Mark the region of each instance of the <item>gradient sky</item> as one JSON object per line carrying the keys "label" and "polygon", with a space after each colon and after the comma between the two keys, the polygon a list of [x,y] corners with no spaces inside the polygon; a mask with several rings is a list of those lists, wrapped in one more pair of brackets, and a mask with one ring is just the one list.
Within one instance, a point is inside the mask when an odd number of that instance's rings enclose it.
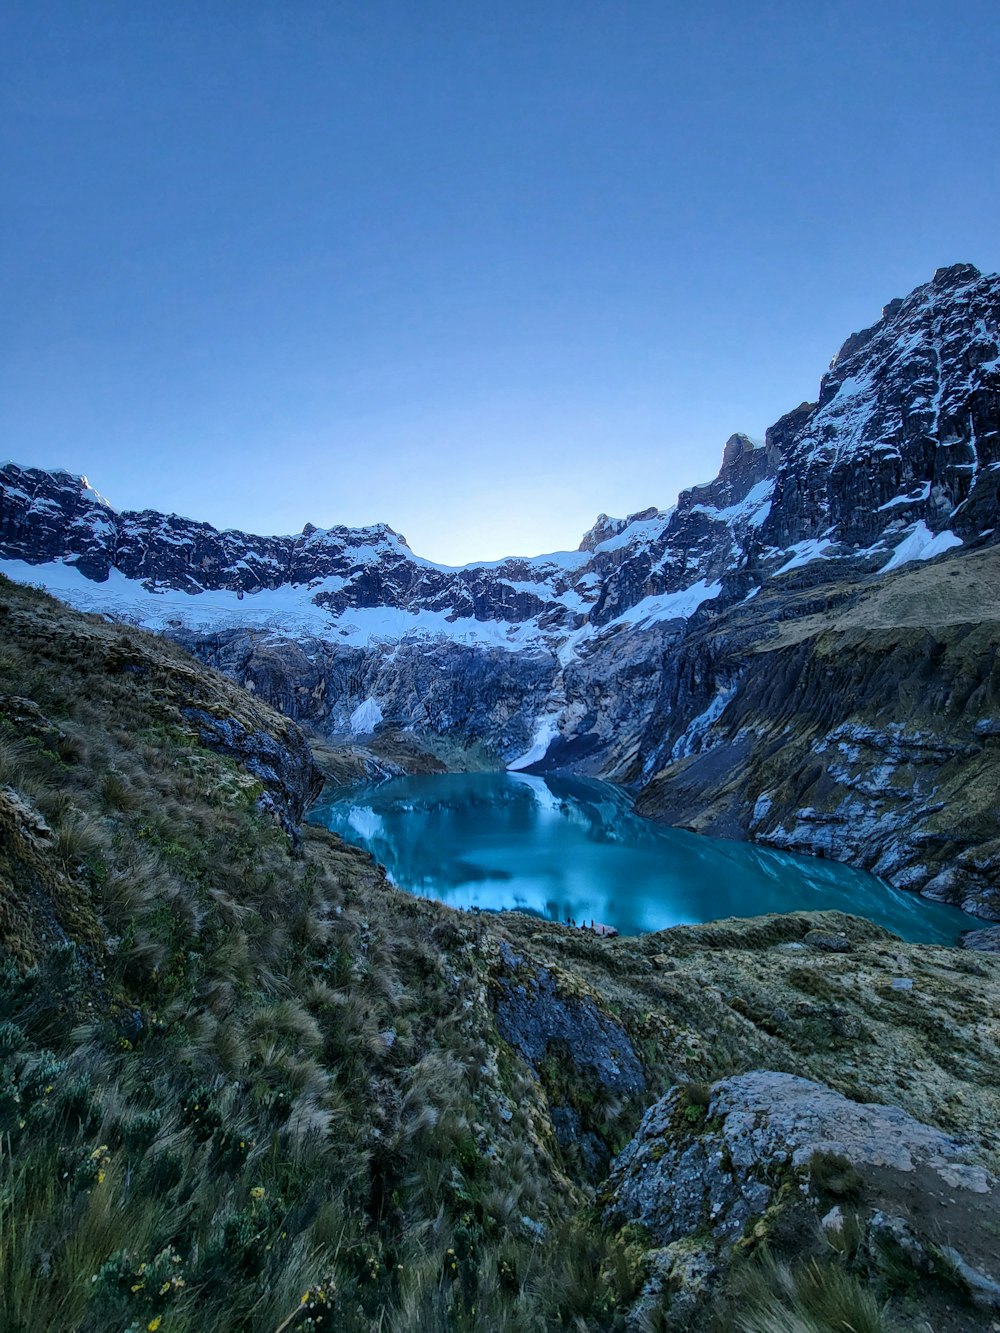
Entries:
{"label": "gradient sky", "polygon": [[448,563],[573,547],[597,514],[671,505],[680,487],[714,476],[725,439],[735,429],[755,434],[816,390],[820,374],[848,333],[876,320],[881,306],[957,260],[1000,268],[1000,14],[996,0],[686,0],[271,0],[5,1],[0,19],[0,455],[86,473],[117,507],[155,507],[261,533],[386,520],[421,554]]}

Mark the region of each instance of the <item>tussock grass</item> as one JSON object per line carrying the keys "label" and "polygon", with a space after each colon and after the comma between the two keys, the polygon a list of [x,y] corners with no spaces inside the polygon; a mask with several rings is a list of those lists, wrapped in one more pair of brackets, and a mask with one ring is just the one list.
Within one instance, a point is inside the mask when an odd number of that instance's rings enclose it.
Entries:
{"label": "tussock grass", "polygon": [[172,702],[190,689],[224,713],[245,706],[237,690],[154,639],[67,612],[41,594],[0,584],[0,598],[19,627],[0,658],[0,694],[32,701],[39,730],[28,736],[0,710],[0,780],[45,816],[53,832],[10,864],[23,951],[0,965],[0,1270],[4,1275],[4,1327],[12,1333],[160,1329],[162,1333],[239,1333],[243,1330],[544,1329],[557,1324],[611,1327],[607,1251],[562,1226],[579,1202],[540,1138],[496,1140],[489,1129],[497,1060],[484,1032],[476,923],[440,932],[441,913],[397,899],[368,860],[319,830],[306,830],[302,856],[292,857],[285,834],[254,807],[259,786],[233,763],[201,748]]}
{"label": "tussock grass", "polygon": [[801,1333],[888,1333],[889,1326],[884,1305],[861,1277],[839,1263],[814,1259],[794,1265],[778,1262],[765,1252],[737,1270],[732,1286],[730,1310],[718,1321],[718,1333]]}

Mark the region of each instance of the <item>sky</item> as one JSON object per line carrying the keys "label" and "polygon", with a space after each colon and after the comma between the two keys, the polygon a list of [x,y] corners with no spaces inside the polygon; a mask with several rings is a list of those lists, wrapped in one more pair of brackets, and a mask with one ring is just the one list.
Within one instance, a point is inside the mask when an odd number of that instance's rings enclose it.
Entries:
{"label": "sky", "polygon": [[449,564],[575,547],[596,516],[672,505],[679,489],[713,477],[731,432],[755,435],[817,390],[819,377],[844,339],[943,265],[967,260],[990,272],[1000,269],[1000,38],[996,0],[684,0],[240,0],[69,0],[5,0],[0,30],[0,457],[82,473],[119,508],[156,508],[258,533],[387,521],[423,556]]}

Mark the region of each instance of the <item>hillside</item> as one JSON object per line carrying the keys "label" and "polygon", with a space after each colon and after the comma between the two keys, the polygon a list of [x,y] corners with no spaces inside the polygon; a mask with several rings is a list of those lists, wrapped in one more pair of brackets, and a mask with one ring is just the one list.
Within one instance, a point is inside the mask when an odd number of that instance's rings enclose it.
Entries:
{"label": "hillside", "polygon": [[[70,611],[42,593],[0,584],[0,801],[3,922],[0,1237],[6,1331],[74,1330],[483,1329],[764,1328],[769,1309],[806,1311],[814,1329],[834,1329],[829,1302],[871,1314],[870,1328],[990,1328],[982,1236],[996,1225],[1000,960],[901,942],[863,921],[820,914],[730,922],[611,942],[526,917],[465,914],[393,890],[370,860],[298,819],[317,779],[304,739],[291,721],[162,639]],[[859,1128],[850,1177],[815,1151],[791,1177],[778,1161],[752,1190],[734,1161],[727,1179],[755,1204],[736,1252],[722,1229],[664,1220],[648,1189],[636,1205],[627,1154],[607,1183],[611,1155],[627,1145],[644,1111],[675,1086],[657,1129],[657,1160],[731,1124],[725,1109],[751,1093],[731,1076],[755,1070],[801,1075],[847,1096],[837,1115],[871,1101],[899,1106],[894,1131],[920,1142],[921,1176],[868,1166]],[[943,1171],[957,1200],[947,1240],[968,1271],[947,1256],[916,1205]],[[822,1241],[812,1219],[836,1203],[854,1219],[838,1246]],[[919,1242],[903,1253],[886,1243],[876,1218],[901,1215]]]}

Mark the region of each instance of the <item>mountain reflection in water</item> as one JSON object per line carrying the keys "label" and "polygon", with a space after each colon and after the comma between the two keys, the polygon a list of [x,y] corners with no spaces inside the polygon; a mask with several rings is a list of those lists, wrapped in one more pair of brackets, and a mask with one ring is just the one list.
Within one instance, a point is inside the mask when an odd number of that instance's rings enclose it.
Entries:
{"label": "mountain reflection in water", "polygon": [[837,863],[699,835],[653,823],[636,815],[627,793],[609,783],[568,775],[533,776],[511,773],[466,773],[407,777],[340,789],[335,799],[314,808],[309,818],[372,853],[399,887],[461,908],[517,909],[560,921],[602,922],[628,934],[727,917],[800,910],[836,909],[870,918],[912,941],[954,943],[960,931],[983,924],[956,909],[893,890],[869,874]]}

